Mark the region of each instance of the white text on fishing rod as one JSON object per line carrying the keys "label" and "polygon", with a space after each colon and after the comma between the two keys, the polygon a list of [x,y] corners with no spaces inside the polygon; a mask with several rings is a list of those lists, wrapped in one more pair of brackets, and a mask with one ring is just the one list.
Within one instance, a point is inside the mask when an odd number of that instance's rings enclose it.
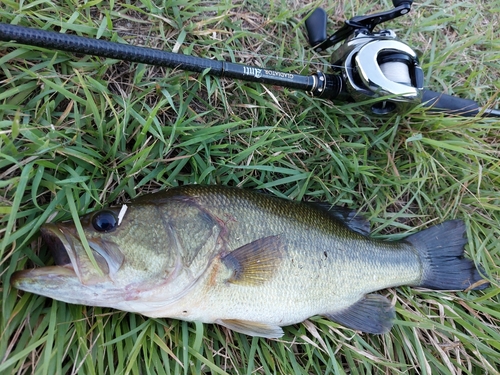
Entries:
{"label": "white text on fishing rod", "polygon": [[250,67],[245,66],[243,67],[244,71],[244,75],[248,75],[253,76],[256,78],[261,78],[262,76],[262,69]]}
{"label": "white text on fishing rod", "polygon": [[263,71],[265,75],[272,76],[276,76],[281,78],[285,78],[292,79],[294,78],[293,74],[286,73],[269,70],[268,70],[244,66],[243,69],[243,74],[252,76],[256,78],[262,78]]}

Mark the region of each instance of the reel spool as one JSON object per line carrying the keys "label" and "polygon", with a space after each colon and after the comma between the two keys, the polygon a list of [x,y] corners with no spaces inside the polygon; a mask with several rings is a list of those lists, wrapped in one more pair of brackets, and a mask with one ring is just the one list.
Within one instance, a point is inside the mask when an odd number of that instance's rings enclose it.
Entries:
{"label": "reel spool", "polygon": [[377,98],[383,99],[367,106],[371,112],[377,115],[386,115],[392,112],[404,112],[410,108],[421,103],[422,99],[424,77],[416,53],[406,44],[397,39],[392,31],[385,30],[374,34],[357,33],[338,48],[332,55],[332,62],[334,71],[342,76],[346,84],[347,93],[357,102],[370,101]]}

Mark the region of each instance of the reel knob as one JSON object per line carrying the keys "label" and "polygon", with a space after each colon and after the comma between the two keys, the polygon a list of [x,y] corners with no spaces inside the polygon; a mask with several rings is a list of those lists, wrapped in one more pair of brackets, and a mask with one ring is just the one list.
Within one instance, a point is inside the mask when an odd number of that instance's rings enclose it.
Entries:
{"label": "reel knob", "polygon": [[396,7],[397,7],[403,4],[403,3],[407,3],[411,6],[413,2],[412,0],[392,0],[392,2],[395,8]]}
{"label": "reel knob", "polygon": [[306,20],[305,24],[308,36],[310,46],[314,47],[321,43],[327,39],[327,16],[326,11],[321,8],[316,8]]}

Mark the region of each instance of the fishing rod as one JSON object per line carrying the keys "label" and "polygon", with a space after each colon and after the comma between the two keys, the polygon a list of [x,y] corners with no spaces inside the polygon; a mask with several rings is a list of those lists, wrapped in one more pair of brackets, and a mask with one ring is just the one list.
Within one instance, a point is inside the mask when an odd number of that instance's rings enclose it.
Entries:
{"label": "fishing rod", "polygon": [[107,41],[0,23],[0,41],[9,42],[96,56],[165,67],[200,73],[204,72],[209,75],[290,88],[304,91],[314,97],[347,102],[373,103],[365,107],[375,115],[385,115],[393,113],[403,113],[412,108],[421,104],[431,110],[469,117],[476,116],[500,117],[500,110],[482,107],[476,101],[423,89],[424,75],[415,51],[398,39],[392,30],[373,31],[377,25],[409,13],[413,0],[392,0],[395,9],[370,15],[356,16],[347,21],[337,32],[327,38],[327,13],[318,7],[305,21],[310,44],[319,53],[339,43],[344,42],[332,54],[331,73],[316,72],[308,76],[285,72],[259,67],[186,55],[155,49]]}

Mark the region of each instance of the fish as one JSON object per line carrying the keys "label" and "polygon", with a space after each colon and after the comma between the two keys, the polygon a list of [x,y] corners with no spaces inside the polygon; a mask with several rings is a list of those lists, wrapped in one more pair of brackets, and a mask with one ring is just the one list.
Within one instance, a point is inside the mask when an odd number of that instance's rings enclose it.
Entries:
{"label": "fish", "polygon": [[53,254],[55,265],[18,271],[11,277],[11,285],[18,289],[73,304],[107,307],[155,318],[168,318],[217,324],[247,335],[269,338],[278,338],[285,334],[282,327],[299,323],[313,316],[322,316],[350,329],[371,334],[388,333],[394,324],[395,309],[390,300],[376,291],[404,285],[440,290],[485,289],[489,283],[481,277],[482,269],[464,256],[464,247],[467,243],[465,223],[461,220],[446,221],[396,241],[387,241],[370,238],[370,223],[354,210],[329,204],[287,200],[254,190],[217,186],[188,185],[141,196],[121,207],[108,207],[83,216],[80,221],[94,260],[89,257],[73,222],[48,223],[41,227],[42,237]]}

